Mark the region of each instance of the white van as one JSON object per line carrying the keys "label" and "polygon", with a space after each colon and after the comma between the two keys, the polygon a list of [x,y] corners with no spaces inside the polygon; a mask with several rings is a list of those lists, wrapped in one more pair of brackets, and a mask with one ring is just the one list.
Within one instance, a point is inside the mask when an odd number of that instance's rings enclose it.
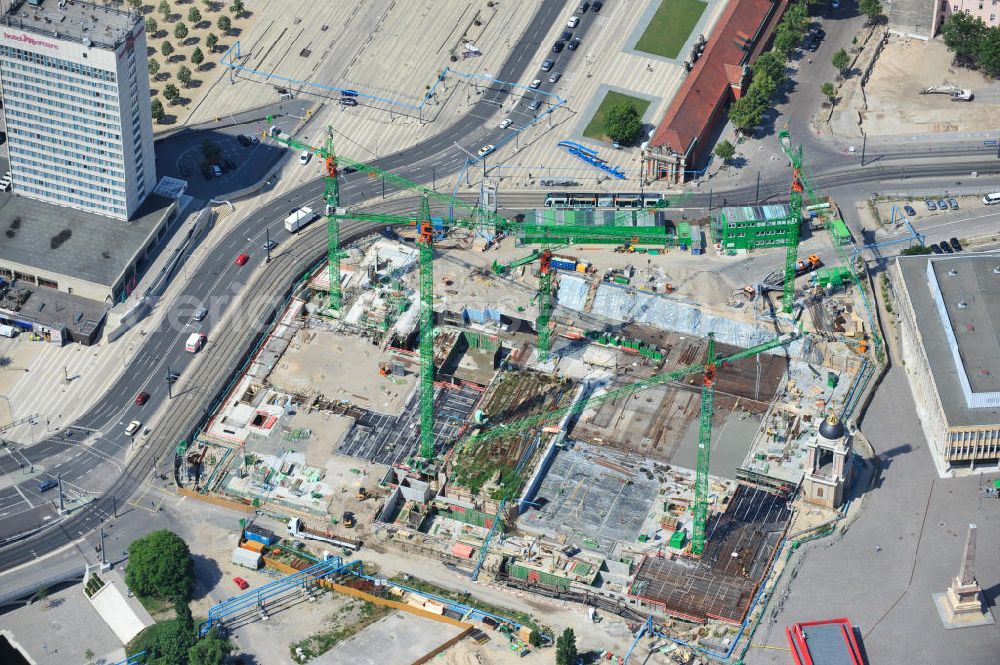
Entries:
{"label": "white van", "polygon": [[294,233],[304,226],[312,222],[316,217],[314,211],[308,207],[302,207],[294,210],[284,221],[284,228],[290,233]]}
{"label": "white van", "polygon": [[204,344],[206,339],[205,335],[201,333],[191,333],[187,339],[185,346],[185,350],[192,353],[198,352]]}
{"label": "white van", "polygon": [[996,193],[988,194],[983,197],[983,204],[989,205],[1000,204],[1000,192]]}
{"label": "white van", "polygon": [[16,337],[18,333],[18,329],[13,326],[8,325],[4,324],[0,324],[0,336],[11,338]]}

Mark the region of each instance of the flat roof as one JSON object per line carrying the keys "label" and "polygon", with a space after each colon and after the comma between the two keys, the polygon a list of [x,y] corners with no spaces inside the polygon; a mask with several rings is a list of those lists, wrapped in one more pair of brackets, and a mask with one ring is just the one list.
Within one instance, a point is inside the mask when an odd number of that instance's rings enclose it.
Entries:
{"label": "flat roof", "polygon": [[727,223],[736,223],[768,220],[766,221],[779,220],[784,220],[788,218],[790,214],[790,206],[783,204],[771,204],[759,206],[749,206],[727,207],[721,209],[719,215],[724,218]]}
{"label": "flat roof", "polygon": [[948,425],[952,427],[967,426],[991,426],[1000,423],[1000,406],[990,405],[970,407],[963,386],[963,375],[971,387],[995,393],[1000,387],[1000,342],[1000,273],[992,272],[1000,263],[1000,252],[985,252],[947,257],[909,256],[897,258],[904,285],[912,306],[924,349]]}
{"label": "flat roof", "polygon": [[0,262],[8,261],[97,284],[113,287],[125,269],[159,226],[159,222],[173,201],[151,193],[129,222],[12,194],[1,194],[0,199]]}
{"label": "flat roof", "polygon": [[863,659],[855,636],[853,627],[847,618],[836,619],[794,624],[791,628],[786,629],[786,634],[792,653],[793,660],[796,665],[863,665]]}
{"label": "flat roof", "polygon": [[109,5],[100,5],[80,0],[72,0],[62,3],[57,0],[40,0],[37,5],[21,0],[14,0],[7,11],[0,19],[3,25],[54,38],[96,47],[114,50],[125,41],[140,18],[138,14]]}
{"label": "flat roof", "polygon": [[[30,284],[10,286],[6,284],[0,287],[0,308],[13,312],[9,314],[0,311],[0,318],[39,324],[54,328],[64,328],[77,335],[86,337],[90,336],[101,323],[109,308],[108,304],[88,299],[84,297]],[[30,291],[30,294],[18,307],[15,296],[20,289]]]}

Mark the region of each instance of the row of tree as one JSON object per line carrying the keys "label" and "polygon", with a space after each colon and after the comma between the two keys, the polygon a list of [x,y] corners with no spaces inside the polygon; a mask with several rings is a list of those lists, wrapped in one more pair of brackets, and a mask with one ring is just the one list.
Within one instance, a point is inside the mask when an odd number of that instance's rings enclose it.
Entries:
{"label": "row of tree", "polygon": [[945,44],[954,54],[958,63],[964,66],[979,68],[991,76],[1000,75],[1000,27],[988,27],[981,19],[963,11],[952,14],[944,23],[941,30]]}
{"label": "row of tree", "polygon": [[129,548],[129,561],[126,571],[126,583],[135,594],[173,602],[175,618],[158,622],[141,633],[129,646],[129,655],[146,651],[146,665],[223,665],[235,646],[213,629],[203,639],[198,639],[197,629],[188,604],[194,583],[194,570],[189,548],[179,536],[169,530],[158,530],[134,541]]}

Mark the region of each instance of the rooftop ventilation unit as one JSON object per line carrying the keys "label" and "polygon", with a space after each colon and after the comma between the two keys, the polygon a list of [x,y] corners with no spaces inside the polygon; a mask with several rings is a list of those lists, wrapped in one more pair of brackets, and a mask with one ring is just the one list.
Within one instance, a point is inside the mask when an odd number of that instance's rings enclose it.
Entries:
{"label": "rooftop ventilation unit", "polygon": [[964,309],[968,307],[968,305],[966,301],[962,300],[958,302],[957,307],[960,309]]}
{"label": "rooftop ventilation unit", "polygon": [[947,274],[948,274],[949,277],[954,277],[958,275],[958,271],[954,268],[949,270]]}
{"label": "rooftop ventilation unit", "polygon": [[993,267],[993,273],[998,274],[1000,274],[1000,265]]}

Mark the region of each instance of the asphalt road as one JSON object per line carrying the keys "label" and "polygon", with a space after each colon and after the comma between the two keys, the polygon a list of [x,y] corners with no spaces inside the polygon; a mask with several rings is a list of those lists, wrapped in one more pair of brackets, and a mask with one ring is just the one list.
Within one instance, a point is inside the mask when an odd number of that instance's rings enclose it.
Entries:
{"label": "asphalt road", "polygon": [[[96,527],[112,511],[112,496],[124,501],[154,469],[170,462],[172,448],[194,431],[230,378],[237,373],[254,339],[263,332],[282,302],[275,294],[286,294],[295,278],[323,257],[325,229],[320,223],[300,232],[303,238],[293,244],[281,225],[291,206],[309,205],[321,210],[322,180],[308,183],[262,208],[208,251],[204,270],[186,286],[161,327],[148,331],[141,351],[129,361],[128,368],[92,409],[71,427],[44,441],[9,452],[8,467],[19,457],[43,469],[46,478],[61,474],[67,494],[100,498],[25,542],[0,547],[0,570],[5,570],[66,544]],[[376,166],[417,181],[429,182],[434,171],[441,175],[458,173],[469,155],[468,147],[500,142],[508,132],[497,127],[499,91],[476,103],[465,117],[440,134],[399,153],[374,162]],[[860,184],[867,187],[900,186],[909,176],[966,177],[973,169],[981,174],[1000,172],[995,155],[989,159],[897,166],[884,157],[861,169],[855,166],[815,174],[813,185],[819,190]],[[0,490],[0,543],[52,518],[56,490],[39,493],[36,479]],[[565,2],[546,0],[497,76],[499,80],[519,81],[528,63],[523,53],[534,53],[553,21],[562,21]],[[167,402],[167,369],[180,374],[170,416],[155,427],[143,450],[128,466],[107,474],[108,466],[121,466],[120,455],[131,442],[122,430],[131,419],[145,421]],[[344,206],[380,197],[382,187],[360,174],[347,174],[340,189]],[[695,194],[683,205],[696,207],[753,202],[757,192],[754,186],[724,192]],[[760,199],[787,197],[788,177],[762,182]],[[199,355],[184,352],[184,340],[193,331],[208,332],[208,346]],[[373,227],[347,223],[341,226],[343,242],[371,231]],[[266,254],[262,247],[266,235],[279,243],[267,270],[259,270]],[[209,316],[198,324],[189,317],[200,305],[209,308]],[[136,405],[133,397],[142,390],[151,394],[146,405]],[[245,251],[251,258],[245,266],[235,266],[234,258]],[[587,16],[575,33],[582,38],[586,35]],[[233,307],[242,294],[245,301]],[[566,50],[559,57],[573,57]],[[224,328],[218,324],[230,316]]]}

